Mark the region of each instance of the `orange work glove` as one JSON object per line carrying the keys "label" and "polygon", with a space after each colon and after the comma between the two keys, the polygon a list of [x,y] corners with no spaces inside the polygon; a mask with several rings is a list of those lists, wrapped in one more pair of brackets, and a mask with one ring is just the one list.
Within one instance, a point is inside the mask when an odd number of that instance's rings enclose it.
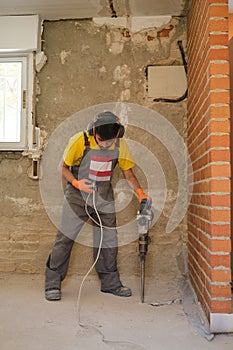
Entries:
{"label": "orange work glove", "polygon": [[93,182],[87,179],[83,179],[79,180],[75,179],[71,181],[73,186],[81,191],[83,191],[89,193],[93,193],[95,188]]}
{"label": "orange work glove", "polygon": [[146,194],[145,194],[141,188],[140,188],[136,190],[136,192],[138,199],[139,203],[141,203],[143,199],[145,199],[151,203],[152,203],[152,198]]}

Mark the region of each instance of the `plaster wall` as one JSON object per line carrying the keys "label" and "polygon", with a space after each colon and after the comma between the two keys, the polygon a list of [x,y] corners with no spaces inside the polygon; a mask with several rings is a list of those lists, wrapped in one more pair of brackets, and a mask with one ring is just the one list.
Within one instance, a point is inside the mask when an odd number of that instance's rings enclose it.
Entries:
{"label": "plaster wall", "polygon": [[[149,28],[132,33],[126,28],[118,28],[106,25],[97,25],[91,20],[45,21],[43,25],[42,48],[48,60],[37,74],[37,98],[36,105],[37,123],[41,130],[42,140],[45,145],[56,128],[74,113],[91,106],[108,102],[126,102],[135,103],[155,110],[171,122],[182,137],[186,138],[186,101],[173,104],[169,103],[156,103],[147,96],[146,81],[146,66],[151,65],[164,65],[183,64],[177,43],[180,39],[186,48],[186,24],[184,20],[174,18],[160,28]],[[31,160],[18,152],[0,154],[1,167],[0,174],[1,202],[0,201],[1,224],[0,272],[20,272],[43,273],[45,262],[53,243],[56,233],[56,229],[47,216],[41,199],[38,181],[30,179],[27,174],[30,172]],[[182,256],[186,246],[186,222],[185,218],[174,231],[169,234],[165,233],[165,228],[177,196],[177,171],[173,161],[165,146],[145,132],[140,132],[136,129],[127,128],[127,136],[140,141],[153,153],[160,163],[166,179],[167,189],[166,202],[161,215],[150,233],[152,238],[147,257],[146,274],[155,278],[176,279],[181,275],[176,257]],[[122,275],[134,275],[140,273],[137,240],[119,248],[119,267]],[[92,261],[92,249],[77,243],[73,251],[69,273],[84,274]],[[119,214],[119,220],[123,221],[136,214],[138,207],[136,199],[128,208]],[[146,190],[147,182],[140,169],[135,169],[142,185]],[[121,173],[117,170],[114,181],[121,179]]]}

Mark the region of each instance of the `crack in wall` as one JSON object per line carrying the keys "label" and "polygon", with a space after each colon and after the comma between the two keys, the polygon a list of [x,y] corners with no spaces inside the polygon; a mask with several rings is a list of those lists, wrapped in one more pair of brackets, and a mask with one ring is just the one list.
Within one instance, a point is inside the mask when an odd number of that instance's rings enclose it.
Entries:
{"label": "crack in wall", "polygon": [[125,0],[125,6],[126,12],[126,16],[129,16],[127,17],[131,16],[131,9],[130,5],[129,0]]}
{"label": "crack in wall", "polygon": [[109,0],[109,6],[111,10],[111,17],[113,18],[117,18],[118,17],[114,7],[113,0]]}

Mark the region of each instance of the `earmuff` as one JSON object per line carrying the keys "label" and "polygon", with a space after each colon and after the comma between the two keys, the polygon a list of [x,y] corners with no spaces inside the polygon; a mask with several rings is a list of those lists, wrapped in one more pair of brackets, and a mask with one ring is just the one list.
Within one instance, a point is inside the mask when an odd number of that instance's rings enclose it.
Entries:
{"label": "earmuff", "polygon": [[94,136],[95,133],[94,128],[105,124],[119,124],[119,129],[117,137],[121,139],[124,135],[125,129],[123,125],[120,122],[119,118],[111,112],[105,112],[98,114],[94,119],[94,120],[89,123],[87,127],[87,132],[88,130],[89,135]]}

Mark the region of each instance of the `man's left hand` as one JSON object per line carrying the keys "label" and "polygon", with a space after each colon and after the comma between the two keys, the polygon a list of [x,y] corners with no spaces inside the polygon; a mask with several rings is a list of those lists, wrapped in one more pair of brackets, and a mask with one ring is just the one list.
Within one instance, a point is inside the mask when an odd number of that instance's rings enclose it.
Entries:
{"label": "man's left hand", "polygon": [[140,188],[136,190],[136,192],[138,199],[139,203],[141,203],[143,199],[145,199],[149,202],[152,203],[152,198],[145,193],[144,194],[143,190]]}

